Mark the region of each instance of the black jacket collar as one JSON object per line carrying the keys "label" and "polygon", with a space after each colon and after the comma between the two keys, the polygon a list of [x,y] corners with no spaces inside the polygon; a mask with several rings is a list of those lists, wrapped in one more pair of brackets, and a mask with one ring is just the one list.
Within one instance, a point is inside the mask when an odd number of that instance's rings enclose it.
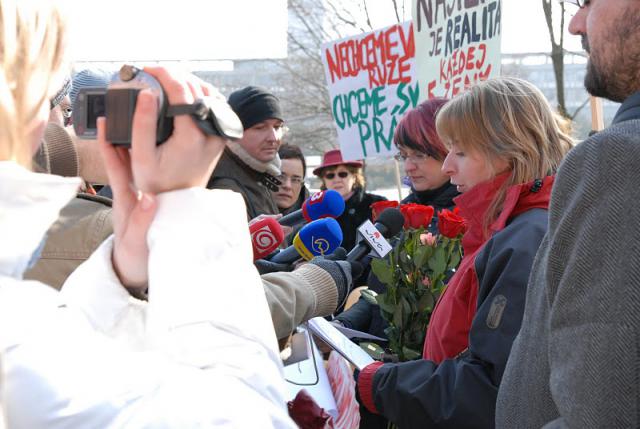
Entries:
{"label": "black jacket collar", "polygon": [[438,188],[424,191],[416,191],[412,189],[412,193],[401,202],[404,203],[416,203],[426,205],[433,205],[436,209],[452,207],[454,205],[453,198],[459,195],[456,187],[447,181],[445,184]]}

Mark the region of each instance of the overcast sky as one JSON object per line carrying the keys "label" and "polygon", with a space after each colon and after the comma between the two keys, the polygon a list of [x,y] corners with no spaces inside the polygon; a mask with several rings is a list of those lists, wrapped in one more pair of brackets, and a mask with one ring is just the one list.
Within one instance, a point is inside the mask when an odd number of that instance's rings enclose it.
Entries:
{"label": "overcast sky", "polygon": [[[550,44],[548,32],[542,8],[542,0],[502,0],[503,9],[502,26],[502,53],[550,52]],[[371,0],[368,4],[373,5],[371,10],[373,25],[379,27],[383,27],[394,23],[395,18],[391,0]],[[580,51],[581,47],[579,38],[566,33],[564,42],[566,49]],[[568,22],[575,9],[572,5],[567,5],[567,14],[565,26],[568,26]],[[559,11],[558,1],[553,0],[554,11]]]}
{"label": "overcast sky", "polygon": [[[286,0],[174,0],[168,1],[142,0],[66,0],[71,20],[73,54],[75,59],[89,61],[238,59],[245,58],[276,58],[286,55]],[[502,49],[503,53],[534,52],[546,52],[551,49],[540,0],[503,0]],[[392,0],[369,0],[373,27],[380,28],[394,23],[395,15],[391,8]],[[567,36],[564,43],[568,50],[580,50],[579,37]]]}

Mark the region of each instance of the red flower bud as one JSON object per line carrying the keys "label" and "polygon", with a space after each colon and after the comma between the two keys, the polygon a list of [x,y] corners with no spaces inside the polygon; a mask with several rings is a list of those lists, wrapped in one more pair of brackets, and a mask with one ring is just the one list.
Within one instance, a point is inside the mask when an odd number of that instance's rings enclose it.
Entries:
{"label": "red flower bud", "polygon": [[422,227],[427,228],[431,222],[434,212],[434,207],[419,204],[411,203],[409,204],[401,205],[400,210],[405,219],[404,229],[410,228],[417,229]]}
{"label": "red flower bud", "polygon": [[388,208],[395,208],[399,206],[398,201],[392,201],[383,201],[375,202],[370,205],[372,212],[372,222],[375,223],[378,218],[383,211]]}
{"label": "red flower bud", "polygon": [[457,206],[453,211],[444,209],[438,214],[438,228],[441,234],[449,238],[456,238],[461,235],[466,231],[466,224],[463,218],[458,214],[459,210]]}

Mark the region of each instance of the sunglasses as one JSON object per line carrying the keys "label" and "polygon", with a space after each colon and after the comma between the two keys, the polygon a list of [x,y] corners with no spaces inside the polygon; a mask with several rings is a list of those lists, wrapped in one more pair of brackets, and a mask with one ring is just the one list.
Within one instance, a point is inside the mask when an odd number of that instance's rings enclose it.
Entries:
{"label": "sunglasses", "polygon": [[342,172],[335,173],[333,172],[325,174],[324,177],[326,179],[331,180],[335,178],[336,174],[341,178],[343,179],[348,177],[350,173],[349,172],[341,171]]}

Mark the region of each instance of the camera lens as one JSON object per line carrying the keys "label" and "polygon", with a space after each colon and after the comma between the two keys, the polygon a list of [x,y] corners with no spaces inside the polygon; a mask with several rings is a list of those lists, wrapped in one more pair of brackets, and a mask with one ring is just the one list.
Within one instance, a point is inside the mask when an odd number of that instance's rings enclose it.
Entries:
{"label": "camera lens", "polygon": [[97,118],[101,116],[105,116],[105,99],[103,94],[98,94],[94,95],[92,94],[87,96],[87,128],[93,129],[97,128]]}

